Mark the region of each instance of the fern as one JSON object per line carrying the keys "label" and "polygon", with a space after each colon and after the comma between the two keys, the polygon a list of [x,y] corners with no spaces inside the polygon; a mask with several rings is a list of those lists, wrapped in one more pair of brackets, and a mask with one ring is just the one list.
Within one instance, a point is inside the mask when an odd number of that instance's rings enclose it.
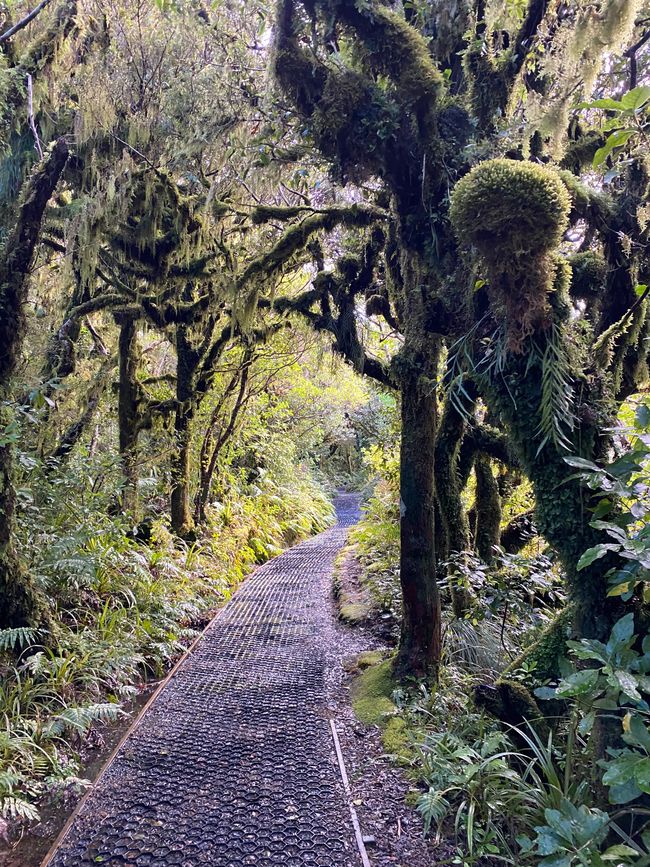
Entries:
{"label": "fern", "polygon": [[43,733],[46,738],[58,738],[68,730],[73,730],[85,735],[95,722],[114,722],[122,713],[120,706],[110,703],[101,703],[82,707],[68,707],[49,720],[44,728]]}
{"label": "fern", "polygon": [[419,797],[417,804],[417,809],[423,819],[425,835],[429,833],[431,826],[434,821],[439,826],[450,811],[450,803],[445,799],[440,791],[431,789]]}
{"label": "fern", "polygon": [[16,650],[18,647],[23,648],[35,644],[39,634],[39,630],[27,627],[18,627],[0,630],[0,651]]}
{"label": "fern", "polygon": [[10,796],[0,797],[0,816],[5,819],[32,821],[37,821],[41,818],[38,810],[31,804],[19,796],[13,795]]}
{"label": "fern", "polygon": [[537,451],[538,455],[550,441],[559,451],[571,451],[573,447],[568,435],[575,429],[576,418],[573,410],[574,398],[571,381],[570,362],[563,348],[558,329],[554,325],[541,358],[542,382],[542,392],[540,406],[540,419],[538,433],[542,438]]}

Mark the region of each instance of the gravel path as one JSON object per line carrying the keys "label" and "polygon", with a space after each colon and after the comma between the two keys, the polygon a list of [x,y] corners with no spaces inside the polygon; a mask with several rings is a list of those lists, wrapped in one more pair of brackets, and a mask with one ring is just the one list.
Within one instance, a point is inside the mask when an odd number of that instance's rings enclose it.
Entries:
{"label": "gravel path", "polygon": [[215,867],[359,867],[361,861],[355,845],[348,807],[336,763],[328,716],[328,676],[338,636],[330,602],[333,561],[345,541],[348,526],[358,519],[358,499],[344,494],[336,502],[340,524],[267,563],[244,583],[141,719],[74,818],[49,863],[50,867],[69,865],[147,865],[192,867],[205,864]]}

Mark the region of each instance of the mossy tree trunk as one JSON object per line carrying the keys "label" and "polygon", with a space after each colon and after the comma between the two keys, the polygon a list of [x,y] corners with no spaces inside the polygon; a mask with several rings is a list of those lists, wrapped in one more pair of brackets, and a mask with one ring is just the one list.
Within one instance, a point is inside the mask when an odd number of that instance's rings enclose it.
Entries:
{"label": "mossy tree trunk", "polygon": [[475,460],[476,492],[475,508],[476,514],[475,547],[478,555],[486,564],[491,564],[494,559],[494,548],[500,544],[500,528],[502,512],[501,498],[497,481],[489,457],[483,454],[478,454]]}
{"label": "mossy tree trunk", "polygon": [[[603,539],[601,532],[591,527],[592,514],[589,510],[592,492],[577,479],[569,479],[574,474],[564,459],[566,453],[550,442],[539,452],[539,408],[542,402],[542,371],[539,365],[531,364],[527,355],[512,355],[502,378],[496,376],[485,392],[492,409],[500,413],[507,426],[535,495],[535,524],[540,534],[557,550],[565,570],[574,619],[573,631],[576,636],[602,640],[607,638],[613,624],[621,612],[620,602],[608,597],[606,573],[612,564],[604,557],[581,571],[576,567],[583,553]],[[586,423],[578,423],[578,429],[574,433],[575,453],[592,460],[600,428]],[[585,392],[583,399],[589,400]]]}
{"label": "mossy tree trunk", "polygon": [[24,307],[27,301],[28,277],[39,238],[43,216],[48,201],[52,195],[67,161],[68,151],[65,142],[62,138],[54,144],[44,159],[35,169],[26,186],[15,226],[7,241],[0,264],[0,391],[0,427],[0,432],[8,432],[2,438],[0,448],[0,628],[39,624],[47,620],[47,607],[46,602],[23,565],[18,554],[14,537],[16,500],[14,484],[14,442],[9,434],[12,424],[12,414],[7,405],[10,395],[11,382],[24,341],[26,327]]}
{"label": "mossy tree trunk", "polygon": [[129,314],[116,314],[115,319],[120,328],[119,337],[119,388],[118,399],[119,445],[123,477],[122,509],[136,523],[139,517],[139,495],[138,491],[139,477],[138,445],[141,396],[140,386],[138,382],[138,371],[140,360],[140,353],[138,341],[138,321],[136,316]]}
{"label": "mossy tree trunk", "polygon": [[[466,416],[461,412],[449,396],[446,401],[436,438],[435,455],[435,487],[438,504],[438,513],[442,525],[437,535],[439,543],[436,553],[441,577],[446,569],[445,562],[453,555],[469,551],[470,547],[470,528],[467,514],[462,501],[462,492],[467,479],[461,477],[459,470],[459,456],[467,426]],[[453,614],[458,618],[463,618],[468,610],[470,603],[470,595],[467,588],[457,587],[452,583],[450,588]]]}
{"label": "mossy tree trunk", "polygon": [[396,667],[397,674],[436,676],[441,656],[441,616],[438,586],[435,538],[435,441],[437,422],[437,397],[429,379],[422,374],[427,367],[419,355],[410,355],[401,363],[401,418],[402,424],[400,462],[400,538],[401,542],[400,579],[403,603],[403,615]]}

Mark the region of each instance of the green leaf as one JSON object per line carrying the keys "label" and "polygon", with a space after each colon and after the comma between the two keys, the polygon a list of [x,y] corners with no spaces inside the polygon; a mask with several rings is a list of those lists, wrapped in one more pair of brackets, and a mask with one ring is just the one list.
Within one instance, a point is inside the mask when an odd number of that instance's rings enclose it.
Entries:
{"label": "green leaf", "polygon": [[578,109],[584,109],[599,108],[603,110],[620,110],[624,107],[622,103],[612,98],[601,98],[591,102],[583,102],[579,104]]}
{"label": "green leaf", "polygon": [[564,462],[570,466],[576,468],[589,470],[595,472],[602,472],[602,468],[593,462],[583,458],[572,456],[564,458]]}
{"label": "green leaf", "polygon": [[641,696],[637,687],[637,680],[631,673],[623,670],[615,670],[612,675],[616,683],[624,694],[629,698],[635,701],[641,701]]}
{"label": "green leaf", "polygon": [[634,633],[634,617],[633,613],[629,613],[617,621],[611,632],[610,638],[607,644],[608,649],[615,647],[630,640]]}
{"label": "green leaf", "polygon": [[605,144],[600,148],[596,152],[593,159],[593,167],[597,168],[601,166],[616,147],[620,147],[626,144],[629,139],[635,131],[633,130],[625,129],[611,133],[608,137]]}
{"label": "green leaf", "polygon": [[620,546],[616,544],[608,543],[600,543],[584,552],[577,564],[577,569],[579,571],[587,567],[599,559],[603,558],[610,551],[614,550],[619,550]]}
{"label": "green leaf", "polygon": [[631,90],[621,98],[621,104],[625,109],[632,110],[636,110],[644,106],[650,99],[650,86],[642,85]]}
{"label": "green leaf", "polygon": [[599,678],[599,671],[596,669],[588,669],[581,671],[575,672],[567,678],[561,681],[557,688],[556,692],[557,696],[564,697],[576,697],[586,695],[594,691],[597,685]]}
{"label": "green leaf", "polygon": [[616,861],[622,858],[630,856],[631,857],[636,857],[639,853],[633,848],[623,844],[617,844],[608,848],[601,856],[606,861]]}

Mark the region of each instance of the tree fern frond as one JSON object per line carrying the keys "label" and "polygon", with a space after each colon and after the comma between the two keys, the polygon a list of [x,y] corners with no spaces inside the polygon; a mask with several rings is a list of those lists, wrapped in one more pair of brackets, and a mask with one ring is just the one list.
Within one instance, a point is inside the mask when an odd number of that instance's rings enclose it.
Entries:
{"label": "tree fern frond", "polygon": [[116,720],[122,712],[118,704],[107,703],[102,703],[79,707],[68,707],[50,719],[44,728],[43,733],[46,738],[54,738],[59,737],[67,730],[71,729],[83,734],[87,732],[95,722],[111,722]]}

